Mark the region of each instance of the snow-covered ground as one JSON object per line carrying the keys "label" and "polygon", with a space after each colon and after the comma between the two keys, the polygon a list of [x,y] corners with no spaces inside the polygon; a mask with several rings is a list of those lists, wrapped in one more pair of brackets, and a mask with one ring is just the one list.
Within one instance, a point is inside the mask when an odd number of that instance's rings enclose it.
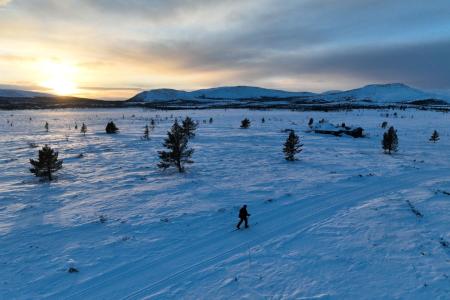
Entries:
{"label": "snow-covered ground", "polygon": [[[399,117],[393,117],[393,111],[312,112],[229,110],[177,111],[82,109],[79,110],[0,111],[0,299],[378,299],[450,299],[450,160],[450,119],[448,114],[415,110],[397,111]],[[192,142],[194,164],[187,167],[185,175],[172,170],[162,171],[157,168],[157,152],[174,117],[183,117],[188,115],[201,123]],[[29,171],[29,159],[37,156],[38,147],[46,144],[57,148],[65,165],[53,183],[40,183]],[[363,127],[369,137],[361,139],[305,133],[310,116],[317,122],[323,117],[331,122]],[[283,129],[296,129],[305,147],[297,162],[285,162],[281,150],[287,134]],[[383,154],[380,141],[384,131],[379,125],[386,120],[398,130],[399,152],[391,156]],[[249,204],[251,229],[233,231],[241,204]],[[149,142],[141,140],[143,128],[152,117],[159,120]],[[104,126],[113,119],[121,131],[116,135],[105,135]],[[86,123],[88,131],[85,137],[73,128],[75,123]],[[442,139],[434,144],[427,139],[436,128]],[[249,129],[239,129],[240,122],[246,116],[253,122]],[[79,273],[68,273],[69,266],[78,269]],[[51,125],[48,133],[43,129],[46,121]],[[215,120],[212,124],[202,122],[211,117]],[[422,217],[416,216],[410,206],[421,213]]]}

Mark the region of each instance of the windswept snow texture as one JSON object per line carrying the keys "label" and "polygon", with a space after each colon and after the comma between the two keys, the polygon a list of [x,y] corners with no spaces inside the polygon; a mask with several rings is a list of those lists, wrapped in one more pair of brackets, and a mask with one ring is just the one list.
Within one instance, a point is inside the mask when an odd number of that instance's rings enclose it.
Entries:
{"label": "windswept snow texture", "polygon": [[130,100],[134,102],[158,102],[182,100],[195,101],[234,100],[247,100],[251,99],[255,100],[267,98],[278,99],[300,98],[304,100],[316,101],[340,102],[344,101],[357,102],[389,103],[408,102],[419,100],[436,99],[446,101],[450,100],[448,96],[439,95],[434,93],[430,93],[415,89],[400,83],[394,83],[392,84],[375,84],[347,91],[329,91],[321,94],[317,94],[308,92],[292,92],[245,86],[225,87],[220,87],[193,91],[189,92],[171,89],[156,89],[139,93]]}
{"label": "windswept snow texture", "polygon": [[[374,299],[450,299],[450,132],[448,114],[415,110],[397,111],[398,117],[393,117],[393,111],[310,112],[235,110],[161,111],[130,109],[125,110],[82,109],[76,110],[6,111],[0,112],[0,264],[0,299]],[[192,164],[184,175],[171,170],[162,171],[157,168],[157,152],[174,118],[188,115],[201,123],[191,144],[195,151]],[[29,161],[45,143],[56,148],[65,162],[54,183],[40,183],[29,171]],[[367,138],[336,137],[308,132],[307,122],[312,116],[316,121],[324,118],[333,123],[364,127]],[[284,129],[295,129],[305,147],[297,162],[285,162],[281,149],[287,135]],[[398,130],[399,152],[391,156],[383,154],[380,141],[384,130],[379,127],[384,120]],[[246,203],[251,214],[249,230],[234,231],[239,207]],[[151,117],[158,120],[149,142],[139,139]],[[113,119],[121,131],[115,135],[104,134],[105,124]],[[249,129],[239,129],[240,122],[245,116],[253,122]],[[433,130],[440,132],[441,140],[435,144],[428,141]],[[85,137],[78,132],[82,121],[89,127]],[[43,127],[47,120],[50,126],[48,134]],[[70,267],[76,268],[79,273],[68,273]],[[418,217],[407,201],[423,216]],[[212,124],[202,122],[212,117]]]}

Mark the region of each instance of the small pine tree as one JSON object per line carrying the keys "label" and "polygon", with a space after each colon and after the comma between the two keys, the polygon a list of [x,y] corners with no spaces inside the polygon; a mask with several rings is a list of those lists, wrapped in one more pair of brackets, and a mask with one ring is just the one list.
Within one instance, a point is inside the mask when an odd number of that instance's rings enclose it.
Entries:
{"label": "small pine tree", "polygon": [[435,129],[431,136],[429,140],[433,142],[437,142],[440,138],[439,139],[439,134]]}
{"label": "small pine tree", "polygon": [[384,133],[382,142],[382,146],[385,152],[386,153],[391,154],[391,152],[396,152],[398,148],[398,139],[397,134],[395,129],[391,126],[388,130],[388,131]]}
{"label": "small pine tree", "polygon": [[209,122],[211,125],[213,123],[213,119],[214,118],[210,117]]}
{"label": "small pine tree", "polygon": [[191,138],[195,136],[195,130],[197,129],[197,125],[190,117],[186,117],[185,120],[182,121],[182,126],[184,133],[187,137],[187,138]]}
{"label": "small pine tree", "polygon": [[151,139],[149,137],[149,127],[147,124],[144,129],[144,134],[142,138],[146,140],[147,140]]}
{"label": "small pine tree", "polygon": [[381,124],[381,128],[385,129],[387,126],[388,125],[387,121],[385,121]]}
{"label": "small pine tree", "polygon": [[314,121],[314,119],[312,118],[310,118],[308,124],[309,128],[310,127],[313,125]]}
{"label": "small pine tree", "polygon": [[53,179],[52,174],[62,168],[63,160],[58,160],[58,152],[53,152],[55,151],[46,144],[39,152],[38,156],[38,160],[29,159],[32,166],[30,169],[31,173],[35,174],[38,177],[46,177],[50,181]]}
{"label": "small pine tree", "polygon": [[283,151],[285,155],[285,159],[289,161],[293,161],[296,160],[295,155],[303,150],[302,148],[303,144],[300,144],[299,136],[295,134],[295,130],[291,130],[289,135],[284,144],[284,146]]}
{"label": "small pine tree", "polygon": [[155,126],[155,120],[152,118],[150,122],[151,127],[154,128]]}
{"label": "small pine tree", "polygon": [[262,123],[265,123],[265,119],[264,116],[261,120]]}
{"label": "small pine tree", "polygon": [[85,137],[85,135],[87,131],[87,127],[84,122],[83,124],[82,122],[82,125],[80,131]]}
{"label": "small pine tree", "polygon": [[47,133],[49,130],[49,125],[47,121],[44,126]]}
{"label": "small pine tree", "polygon": [[77,130],[78,128],[78,126],[76,122],[75,125],[74,129]]}
{"label": "small pine tree", "polygon": [[188,138],[185,134],[184,128],[178,124],[176,119],[171,129],[172,130],[167,133],[167,137],[164,141],[163,146],[170,151],[159,151],[158,153],[161,161],[158,165],[159,168],[166,169],[172,166],[176,167],[180,173],[184,172],[184,165],[194,163],[191,159],[194,150],[188,148]]}
{"label": "small pine tree", "polygon": [[111,134],[118,133],[116,132],[120,129],[119,128],[118,129],[113,121],[112,121],[108,123],[105,129],[107,134]]}
{"label": "small pine tree", "polygon": [[241,124],[240,128],[246,129],[250,127],[251,121],[247,118],[246,118],[242,120],[241,123]]}

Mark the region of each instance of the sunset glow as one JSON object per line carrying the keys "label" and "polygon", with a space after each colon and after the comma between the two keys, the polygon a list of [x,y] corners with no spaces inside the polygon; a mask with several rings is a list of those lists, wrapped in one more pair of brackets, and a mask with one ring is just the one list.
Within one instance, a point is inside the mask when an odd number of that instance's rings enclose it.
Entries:
{"label": "sunset glow", "polygon": [[447,0],[435,0],[432,5],[425,1],[415,1],[413,6],[409,0],[384,1],[382,6],[376,1],[366,1],[364,5],[358,0],[334,1],[288,0],[281,5],[276,0],[220,1],[153,1],[135,0],[131,1],[51,0],[0,0],[0,88],[19,89],[103,99],[128,99],[143,90],[166,88],[189,90],[217,86],[246,85],[300,91],[318,92],[349,89],[372,83],[401,82],[421,89],[450,91],[450,62],[448,55],[450,48],[450,6]]}
{"label": "sunset glow", "polygon": [[58,62],[50,61],[44,61],[39,63],[39,67],[43,80],[40,85],[45,88],[50,90],[50,92],[61,96],[72,95],[77,93],[76,77],[77,71],[75,67],[67,63]]}

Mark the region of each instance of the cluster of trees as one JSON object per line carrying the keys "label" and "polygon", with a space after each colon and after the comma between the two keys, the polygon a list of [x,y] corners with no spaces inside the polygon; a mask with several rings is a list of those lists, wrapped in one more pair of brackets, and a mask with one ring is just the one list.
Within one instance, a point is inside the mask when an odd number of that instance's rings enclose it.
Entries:
{"label": "cluster of trees", "polygon": [[[383,138],[381,143],[383,149],[386,154],[392,154],[392,152],[397,152],[398,150],[398,145],[399,143],[397,134],[397,130],[392,126],[383,134]],[[436,142],[440,140],[439,133],[435,130],[434,130],[429,140],[435,143]],[[382,128],[386,128],[387,126],[387,122],[383,122],[381,126]]]}
{"label": "cluster of trees", "polygon": [[[166,169],[170,167],[174,167],[181,173],[185,171],[185,165],[193,163],[192,157],[194,150],[188,146],[190,139],[194,138],[198,123],[194,122],[190,117],[186,117],[180,124],[176,118],[163,143],[166,150],[158,151],[160,161],[157,166],[162,169]],[[63,160],[58,159],[58,152],[46,145],[39,151],[37,160],[30,159],[31,166],[30,171],[37,176],[47,178],[49,181],[53,179],[52,174],[62,168]],[[294,130],[289,130],[289,134],[283,146],[283,150],[284,156],[287,161],[293,161],[297,160],[296,155],[302,152],[303,145]],[[398,139],[397,132],[392,125],[383,135],[382,143],[382,147],[385,153],[390,154],[398,150]],[[150,140],[150,132],[155,126],[155,122],[152,118],[150,124],[145,126],[142,139]],[[113,134],[118,132],[119,128],[115,125],[113,121],[107,123],[105,130],[107,134]],[[251,122],[247,117],[241,121],[241,128],[247,129],[251,126]],[[435,129],[429,140],[436,143],[439,139],[439,134]],[[85,135],[87,131],[87,126],[83,122],[80,131]],[[314,121],[311,117],[307,125],[311,127]],[[387,122],[383,122],[381,128],[387,128]],[[49,128],[48,121],[44,126],[47,132]],[[213,118],[209,118],[209,123],[213,122]],[[264,123],[266,119],[262,118],[261,122]],[[76,130],[79,126],[75,125]]]}

